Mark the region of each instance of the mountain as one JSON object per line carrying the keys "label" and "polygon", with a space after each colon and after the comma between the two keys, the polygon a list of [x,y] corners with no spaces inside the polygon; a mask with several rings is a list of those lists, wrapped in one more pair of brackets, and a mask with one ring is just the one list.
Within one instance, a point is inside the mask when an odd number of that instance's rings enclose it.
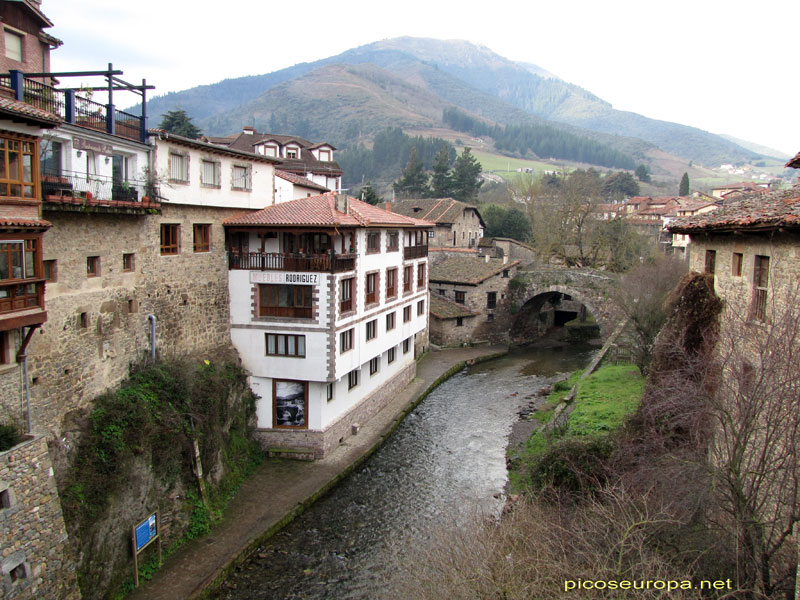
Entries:
{"label": "mountain", "polygon": [[162,113],[179,107],[187,111],[208,135],[226,135],[245,125],[254,125],[263,130],[274,130],[277,125],[294,128],[290,132],[345,144],[389,126],[424,129],[441,126],[441,110],[446,106],[455,106],[495,124],[546,124],[605,143],[642,161],[656,149],[706,165],[755,160],[761,155],[719,136],[691,127],[647,118],[635,113],[615,110],[610,104],[576,85],[561,80],[534,64],[513,62],[484,47],[465,41],[402,37],[368,44],[312,63],[304,63],[263,75],[235,78],[154,98],[147,104],[152,124],[159,123]]}
{"label": "mountain", "polygon": [[786,153],[763,145],[736,138],[736,137],[724,134],[717,134],[721,137],[751,151],[764,156],[776,158],[785,161],[793,157],[791,155]]}

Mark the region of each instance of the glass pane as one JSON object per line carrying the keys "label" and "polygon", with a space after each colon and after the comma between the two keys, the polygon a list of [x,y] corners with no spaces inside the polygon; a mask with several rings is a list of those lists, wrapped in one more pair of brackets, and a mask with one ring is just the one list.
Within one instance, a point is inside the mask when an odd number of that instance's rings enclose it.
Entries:
{"label": "glass pane", "polygon": [[278,335],[277,338],[277,342],[278,348],[277,353],[281,355],[286,355],[286,335]]}
{"label": "glass pane", "polygon": [[278,307],[290,307],[294,306],[293,290],[293,286],[287,285],[278,286]]}
{"label": "glass pane", "polygon": [[267,336],[268,348],[268,353],[271,354],[275,354],[276,346],[275,335],[269,335]]}
{"label": "glass pane", "polygon": [[295,345],[295,337],[293,336],[287,336],[288,347],[287,354],[292,356],[296,354]]}
{"label": "glass pane", "polygon": [[26,278],[30,278],[35,277],[35,253],[32,251],[25,251],[25,270],[24,275]]}
{"label": "glass pane", "polygon": [[13,243],[8,245],[9,247],[11,262],[11,277],[15,279],[19,279],[23,278],[22,259],[22,243]]}
{"label": "glass pane", "polygon": [[33,182],[32,161],[33,157],[29,154],[23,154],[22,158],[23,166],[23,182]]}
{"label": "glass pane", "polygon": [[9,279],[9,258],[7,253],[4,249],[0,254],[0,280]]}
{"label": "glass pane", "polygon": [[12,180],[19,180],[19,153],[16,151],[10,151],[9,154],[9,173],[8,178]]}
{"label": "glass pane", "polygon": [[36,293],[36,284],[27,284],[26,287],[26,294],[29,295],[35,295]]}
{"label": "glass pane", "polygon": [[300,356],[305,356],[305,336],[298,336],[297,341],[297,355]]}
{"label": "glass pane", "polygon": [[34,186],[30,185],[27,185],[23,186],[23,196],[27,198],[33,198],[34,196]]}
{"label": "glass pane", "polygon": [[21,195],[21,186],[18,184],[10,184],[9,187],[9,195],[12,197],[20,197]]}

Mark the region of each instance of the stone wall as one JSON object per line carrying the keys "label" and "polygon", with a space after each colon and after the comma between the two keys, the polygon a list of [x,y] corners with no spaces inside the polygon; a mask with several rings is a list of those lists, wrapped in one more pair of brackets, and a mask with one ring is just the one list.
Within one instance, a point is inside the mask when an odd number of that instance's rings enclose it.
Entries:
{"label": "stone wall", "polygon": [[[65,416],[74,410],[86,408],[94,397],[119,384],[128,374],[130,364],[149,354],[150,344],[149,314],[156,316],[156,342],[159,355],[186,354],[213,355],[222,350],[230,350],[228,281],[222,220],[240,210],[162,204],[162,214],[137,215],[46,211],[44,217],[54,224],[44,239],[44,260],[56,260],[56,281],[46,284],[46,303],[48,320],[34,336],[28,350],[34,430],[59,437],[63,433]],[[176,255],[161,255],[159,226],[163,223],[180,225],[180,252]],[[211,224],[211,252],[193,252],[193,224]],[[99,275],[87,276],[87,258],[99,256]],[[132,272],[123,271],[123,254],[132,254]]]}
{"label": "stone wall", "polygon": [[366,423],[391,401],[416,375],[416,360],[404,368],[391,379],[347,413],[343,415],[329,427],[323,431],[303,430],[257,430],[255,436],[265,449],[278,448],[307,450],[307,455],[293,454],[299,458],[322,458],[327,455],[352,434],[353,425],[357,424],[362,425]]}
{"label": "stone wall", "polygon": [[8,451],[0,454],[0,597],[10,600],[37,599],[77,600],[80,596],[75,575],[75,567],[67,543],[67,536],[46,443],[41,435],[24,441]]}
{"label": "stone wall", "polygon": [[[21,375],[21,367],[15,361],[8,364],[0,365],[0,424],[14,424],[18,426],[22,425],[25,419],[24,398]],[[14,360],[13,355],[11,360]]]}

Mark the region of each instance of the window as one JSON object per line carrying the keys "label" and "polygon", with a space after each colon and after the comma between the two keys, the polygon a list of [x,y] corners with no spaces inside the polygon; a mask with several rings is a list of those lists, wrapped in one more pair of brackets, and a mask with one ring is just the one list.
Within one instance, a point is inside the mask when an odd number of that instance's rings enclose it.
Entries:
{"label": "window", "polygon": [[210,236],[211,224],[193,224],[193,248],[195,253],[202,252],[210,252]]}
{"label": "window", "polygon": [[11,362],[10,339],[11,332],[7,331],[0,331],[0,364],[8,364]]}
{"label": "window", "polygon": [[358,385],[359,381],[359,371],[360,370],[356,369],[348,373],[348,390],[352,389]]}
{"label": "window", "polygon": [[425,307],[425,300],[421,300],[417,302],[417,315],[419,316],[424,315]]}
{"label": "window", "polygon": [[387,285],[387,289],[386,294],[387,298],[393,298],[397,296],[397,275],[398,269],[394,268],[392,269],[387,269],[386,276]]}
{"label": "window", "polygon": [[83,312],[79,314],[78,323],[80,328],[84,328],[85,329],[89,327],[89,316],[87,312]]}
{"label": "window", "polygon": [[27,578],[27,574],[24,562],[20,564],[11,569],[9,574],[11,582],[13,583],[20,579],[24,579]]}
{"label": "window", "polygon": [[23,62],[23,36],[21,35],[6,29],[4,32],[5,44],[5,56],[10,59],[20,62]]}
{"label": "window", "polygon": [[403,352],[404,354],[409,352],[410,351],[411,343],[411,337],[407,338],[403,341]]}
{"label": "window", "polygon": [[455,293],[455,302],[459,303],[460,304],[465,304],[465,292],[456,290]]}
{"label": "window", "polygon": [[232,168],[232,176],[231,187],[235,190],[251,190],[251,167],[248,165],[234,165]]}
{"label": "window", "polygon": [[100,275],[100,256],[88,256],[87,259],[87,277],[96,277]]}
{"label": "window", "polygon": [[392,251],[399,251],[399,235],[397,231],[388,231],[387,247],[387,251],[391,252]]}
{"label": "window", "polygon": [[340,332],[340,354],[348,351],[353,348],[354,328]]}
{"label": "window", "polygon": [[355,309],[352,299],[355,279],[354,278],[340,279],[340,314],[350,312]]}
{"label": "window", "polygon": [[308,387],[307,382],[273,379],[273,397],[274,423],[276,428],[294,428],[307,429]]}
{"label": "window", "polygon": [[425,280],[426,264],[422,263],[417,266],[417,288],[422,289],[425,285]]}
{"label": "window", "polygon": [[509,276],[509,270],[505,269],[507,270],[503,270],[502,277],[504,278],[508,278]]}
{"label": "window", "polygon": [[739,277],[742,276],[743,257],[743,253],[732,253],[732,264],[731,275]]}
{"label": "window", "polygon": [[35,190],[36,183],[34,167],[38,167],[37,144],[33,141],[20,137],[12,137],[7,134],[0,138],[0,197],[10,197],[35,199],[36,195]]}
{"label": "window", "polygon": [[259,284],[259,316],[271,316],[297,318],[312,318],[312,286],[302,285],[270,284]]}
{"label": "window", "polygon": [[709,273],[713,275],[715,271],[716,250],[706,250],[705,257],[705,273]]}
{"label": "window", "polygon": [[386,317],[386,331],[389,331],[394,329],[396,325],[395,318],[396,314],[394,310],[393,312],[387,314]]}
{"label": "window", "polygon": [[327,384],[326,389],[326,396],[327,402],[331,402],[333,400],[334,396],[334,383],[332,382]]}
{"label": "window", "polygon": [[372,232],[367,234],[367,254],[380,253],[380,232]]}
{"label": "window", "polygon": [[409,305],[410,306],[405,306],[403,309],[403,321],[408,323],[411,319],[411,306]]}
{"label": "window", "polygon": [[752,310],[753,318],[762,322],[766,320],[767,292],[769,277],[769,257],[756,255],[754,259],[753,294],[753,308]]}
{"label": "window", "polygon": [[365,303],[368,305],[378,303],[378,273],[370,273],[366,275]]}
{"label": "window", "polygon": [[41,256],[41,248],[38,235],[27,239],[0,241],[0,312],[7,312],[26,309],[38,306],[43,306],[43,284],[36,282],[26,282],[25,280],[36,279],[42,276],[37,268],[37,263]]}
{"label": "window", "polygon": [[457,317],[456,320],[456,326],[459,327],[463,326],[463,317]]}
{"label": "window", "polygon": [[0,509],[7,509],[11,507],[11,502],[10,493],[8,489],[3,489],[5,490],[0,491]]}
{"label": "window", "polygon": [[188,155],[178,153],[174,152],[170,152],[169,157],[169,181],[176,182],[188,183],[189,179],[189,159]]}
{"label": "window", "polygon": [[220,178],[220,163],[214,161],[202,159],[201,164],[201,184],[206,186],[221,187]]}
{"label": "window", "polygon": [[379,371],[380,359],[380,357],[375,357],[369,361],[369,365],[370,375],[373,375]]}
{"label": "window", "polygon": [[435,233],[433,230],[429,230],[428,233],[428,239],[433,239],[435,235]]}
{"label": "window", "polygon": [[161,255],[177,255],[180,251],[180,224],[161,224]]}
{"label": "window", "polygon": [[497,299],[497,292],[493,291],[491,292],[487,292],[487,308],[489,309],[493,309],[496,307]]}
{"label": "window", "polygon": [[136,254],[132,253],[123,253],[122,260],[122,268],[123,272],[133,272],[135,268],[134,259]]}
{"label": "window", "polygon": [[319,160],[325,162],[331,161],[330,156],[330,151],[328,150],[319,150]]}
{"label": "window", "polygon": [[[62,155],[62,143],[54,140],[49,140],[41,146],[40,164],[42,176],[49,176],[58,177],[61,175]],[[59,186],[62,182],[56,180],[51,182],[55,184],[55,186]]]}
{"label": "window", "polygon": [[305,357],[305,335],[283,334],[270,334],[265,334],[266,342],[266,355],[300,357]]}
{"label": "window", "polygon": [[57,260],[53,259],[54,260],[47,260],[43,261],[44,273],[44,277],[47,282],[57,282]]}
{"label": "window", "polygon": [[388,350],[387,357],[387,363],[390,364],[395,361],[396,355],[396,349],[397,348],[393,347]]}
{"label": "window", "polygon": [[297,159],[298,157],[298,152],[297,148],[287,148],[286,153],[286,158],[291,159]]}
{"label": "window", "polygon": [[406,266],[404,268],[403,291],[406,292],[410,292],[412,289],[412,266]]}
{"label": "window", "polygon": [[369,341],[373,339],[377,336],[377,319],[373,319],[373,320],[366,322],[366,340]]}
{"label": "window", "polygon": [[447,297],[447,294],[445,289],[440,288],[436,290],[438,294],[443,297]]}
{"label": "window", "polygon": [[489,322],[493,322],[494,320],[494,313],[489,313],[487,316],[487,321]]}

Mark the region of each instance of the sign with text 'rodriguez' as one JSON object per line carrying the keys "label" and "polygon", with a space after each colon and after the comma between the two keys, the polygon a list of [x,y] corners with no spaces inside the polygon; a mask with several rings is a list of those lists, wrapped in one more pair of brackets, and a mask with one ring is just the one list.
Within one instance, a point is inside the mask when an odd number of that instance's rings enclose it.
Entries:
{"label": "sign with text 'rodriguez'", "polygon": [[314,273],[280,272],[272,271],[250,271],[250,283],[271,284],[308,285],[317,285],[320,280],[320,273]]}

